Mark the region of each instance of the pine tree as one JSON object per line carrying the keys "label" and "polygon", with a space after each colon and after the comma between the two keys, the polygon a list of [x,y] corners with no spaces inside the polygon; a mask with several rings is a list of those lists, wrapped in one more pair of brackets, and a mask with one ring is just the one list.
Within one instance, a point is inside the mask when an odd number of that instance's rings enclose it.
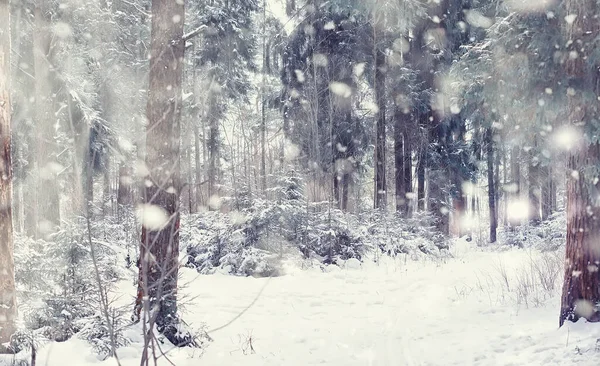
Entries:
{"label": "pine tree", "polygon": [[301,147],[303,164],[307,164],[316,176],[324,172],[332,179],[330,195],[341,209],[347,209],[351,173],[356,169],[361,157],[365,152],[366,129],[362,121],[354,115],[352,103],[355,92],[355,66],[359,66],[364,62],[373,60],[369,56],[373,50],[370,36],[372,32],[367,22],[358,14],[349,15],[333,6],[327,9],[315,8],[301,24],[291,36],[283,54],[282,82],[284,86],[284,118],[287,122],[287,138]]}
{"label": "pine tree", "polygon": [[[257,69],[254,61],[257,42],[257,38],[253,30],[253,16],[259,9],[258,0],[217,0],[192,4],[190,11],[199,15],[197,19],[192,18],[190,24],[197,26],[207,26],[200,41],[194,49],[195,67],[202,69],[205,93],[199,107],[203,109],[203,115],[208,125],[205,142],[207,149],[208,160],[207,165],[208,196],[218,195],[220,178],[222,174],[220,164],[222,158],[220,129],[220,125],[232,101],[248,101],[248,95],[251,89],[249,73]],[[203,136],[205,131],[200,131]]]}

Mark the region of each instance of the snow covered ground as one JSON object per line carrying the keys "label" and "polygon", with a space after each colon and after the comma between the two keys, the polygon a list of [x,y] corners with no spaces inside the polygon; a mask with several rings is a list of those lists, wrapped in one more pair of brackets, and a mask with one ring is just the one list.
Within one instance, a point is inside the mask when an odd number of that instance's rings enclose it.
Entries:
{"label": "snow covered ground", "polygon": [[[600,365],[600,325],[581,322],[558,329],[559,295],[562,277],[560,253],[542,254],[533,250],[515,249],[492,251],[478,249],[465,242],[459,242],[452,249],[453,259],[412,261],[404,258],[383,258],[378,264],[368,261],[358,268],[351,265],[344,269],[329,268],[325,273],[318,269],[304,270],[289,266],[287,275],[275,278],[246,278],[223,275],[199,276],[191,269],[182,269],[183,281],[190,283],[182,292],[187,299],[183,318],[194,327],[205,322],[209,331],[227,323],[257,299],[246,312],[229,326],[210,333],[213,340],[203,354],[199,350],[177,349],[168,352],[169,360],[178,366],[197,365],[243,365],[247,366],[320,365]],[[114,360],[98,361],[85,341],[73,339],[64,343],[55,343],[40,350],[38,364],[53,366],[97,364],[114,365]],[[118,351],[123,366],[139,365],[142,344],[135,343]],[[140,329],[132,326],[126,335],[141,343]],[[545,279],[537,274],[538,268],[548,272],[561,272]],[[124,285],[124,290],[133,293],[131,283]],[[160,365],[170,364],[163,356]]]}

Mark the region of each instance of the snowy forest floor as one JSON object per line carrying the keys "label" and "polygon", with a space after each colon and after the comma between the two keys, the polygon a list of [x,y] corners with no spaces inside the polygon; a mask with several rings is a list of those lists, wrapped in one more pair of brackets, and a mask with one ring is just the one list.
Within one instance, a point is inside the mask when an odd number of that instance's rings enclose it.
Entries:
{"label": "snowy forest floor", "polygon": [[[600,351],[600,326],[581,321],[558,329],[559,298],[562,281],[562,253],[512,248],[490,250],[459,240],[451,248],[453,258],[412,261],[400,256],[396,258],[382,257],[378,264],[368,259],[359,267],[345,268],[331,267],[323,271],[317,268],[305,270],[289,265],[285,276],[269,278],[239,277],[219,274],[200,276],[192,269],[182,268],[182,282],[189,284],[180,291],[184,298],[183,318],[193,327],[200,327],[204,322],[209,331],[229,322],[252,303],[248,310],[231,324],[210,334],[213,339],[204,350],[176,349],[169,351],[168,357],[176,366],[197,365],[244,365],[248,366],[293,365],[597,365]],[[52,366],[99,364],[114,365],[114,360],[99,361],[87,343],[75,337],[66,342],[47,345],[40,351],[38,364]],[[122,366],[139,365],[141,353],[141,326],[132,326],[126,332],[134,343],[118,350]],[[135,289],[129,280],[121,285],[122,302],[130,301]],[[163,356],[158,364],[170,364]]]}

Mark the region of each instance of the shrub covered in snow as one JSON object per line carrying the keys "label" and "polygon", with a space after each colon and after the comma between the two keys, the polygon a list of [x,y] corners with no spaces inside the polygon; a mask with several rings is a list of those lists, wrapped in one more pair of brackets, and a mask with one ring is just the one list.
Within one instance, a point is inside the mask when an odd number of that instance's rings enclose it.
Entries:
{"label": "shrub covered in snow", "polygon": [[566,241],[566,234],[565,230],[566,224],[566,216],[564,211],[560,211],[553,214],[549,219],[542,222],[537,225],[525,224],[512,227],[504,227],[500,232],[499,238],[501,243],[511,246],[534,248],[544,251],[554,251],[563,246]]}
{"label": "shrub covered in snow", "polygon": [[[185,218],[181,233],[182,247],[186,247],[188,258],[187,265],[196,268],[202,273],[210,273],[218,269],[235,275],[271,276],[280,274],[279,261],[288,255],[300,254],[305,259],[314,259],[323,264],[334,264],[353,258],[362,261],[366,253],[376,248],[385,254],[412,253],[438,254],[440,249],[447,248],[447,240],[434,230],[431,217],[419,213],[410,219],[404,219],[391,214],[385,215],[375,212],[358,216],[331,208],[328,204],[308,203],[303,195],[299,178],[293,175],[280,178],[280,184],[270,192],[277,200],[269,201],[244,194],[240,203],[231,205],[240,209],[227,213],[208,212],[191,215]],[[229,201],[238,201],[235,197]],[[252,202],[251,206],[244,203]]]}
{"label": "shrub covered in snow", "polygon": [[[19,310],[24,321],[23,327],[38,338],[56,341],[64,341],[83,330],[82,336],[87,339],[100,351],[106,355],[107,335],[106,319],[102,314],[98,276],[102,285],[102,291],[106,294],[114,283],[124,276],[124,255],[128,235],[125,231],[125,226],[107,219],[92,221],[92,234],[97,271],[93,261],[87,230],[87,222],[82,218],[62,223],[61,230],[45,240],[31,238],[19,235],[15,235],[15,261],[17,288],[19,296]],[[125,340],[121,338],[116,344],[126,344]],[[15,345],[20,349],[28,345]],[[120,321],[115,317],[114,322]]]}

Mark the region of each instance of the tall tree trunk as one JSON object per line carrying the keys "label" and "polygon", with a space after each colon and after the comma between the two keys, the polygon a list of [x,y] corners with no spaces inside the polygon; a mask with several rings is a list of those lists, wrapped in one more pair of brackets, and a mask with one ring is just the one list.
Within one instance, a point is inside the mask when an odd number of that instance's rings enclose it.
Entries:
{"label": "tall tree trunk", "polygon": [[151,49],[147,114],[149,123],[146,133],[147,148],[145,161],[150,174],[144,178],[147,183],[143,185],[143,197],[142,232],[140,250],[140,288],[137,293],[144,295],[136,301],[136,313],[143,307],[151,312],[151,316],[156,316],[157,330],[173,343],[177,345],[190,344],[192,340],[178,332],[179,320],[177,313],[177,292],[180,214],[179,210],[180,178],[179,151],[182,75],[185,43],[183,39],[184,9],[184,2],[164,0],[152,0],[151,35]]}
{"label": "tall tree trunk", "polygon": [[[450,211],[448,205],[448,201],[449,195],[447,194],[448,178],[447,173],[449,169],[440,162],[431,166],[427,173],[428,185],[428,193],[427,202],[429,211],[435,219],[435,226],[440,233],[449,234],[449,215]],[[446,135],[442,130],[438,115],[432,112],[430,121],[428,141],[437,143],[436,149],[432,148],[432,153],[437,153],[439,160],[443,158],[444,151],[440,147],[446,144]]]}
{"label": "tall tree trunk", "polygon": [[375,163],[374,207],[377,209],[385,209],[387,199],[386,184],[386,132],[385,111],[386,107],[385,94],[385,56],[384,52],[375,46],[375,85],[374,89],[375,95],[375,100],[378,108],[376,126]]}
{"label": "tall tree trunk", "polygon": [[[202,170],[206,167],[201,166],[200,159],[200,137],[198,125],[194,123],[194,141],[195,179],[194,190],[195,188],[195,207],[193,212],[197,212],[199,205],[203,204],[202,195]],[[203,131],[204,134],[204,128]]]}
{"label": "tall tree trunk", "polygon": [[497,223],[498,221],[497,213],[496,190],[496,186],[494,170],[494,159],[493,132],[492,128],[488,127],[486,131],[485,140],[487,148],[487,167],[488,189],[488,197],[490,217],[490,242],[495,244],[496,240]]}
{"label": "tall tree trunk", "polygon": [[547,220],[550,216],[552,212],[551,204],[551,188],[552,184],[551,169],[552,168],[548,165],[541,167],[541,173],[543,181],[541,189],[541,202],[542,214],[541,218],[543,221]]}
{"label": "tall tree trunk", "polygon": [[529,222],[535,225],[539,224],[541,220],[540,211],[540,166],[539,159],[535,155],[537,152],[537,142],[534,137],[534,148],[530,151],[529,156],[528,179],[528,190],[530,210],[529,211]]}
{"label": "tall tree trunk", "polygon": [[213,95],[217,92],[211,89],[209,99],[208,121],[209,123],[209,133],[207,145],[208,149],[208,195],[209,199],[214,195],[218,195],[217,183],[218,185],[219,163],[220,158],[219,153],[220,149],[219,144],[220,140],[219,133],[219,122],[217,116],[218,102],[217,95]]}
{"label": "tall tree trunk", "polygon": [[10,77],[10,12],[8,0],[0,0],[0,142],[2,147],[0,151],[0,270],[0,353],[6,353],[12,351],[2,345],[8,343],[15,330],[15,323],[17,316],[15,277],[13,254],[12,196],[11,130]]}
{"label": "tall tree trunk", "polygon": [[[520,200],[521,190],[521,174],[519,157],[520,149],[518,145],[514,145],[511,150],[510,165],[511,163],[511,179],[512,185],[511,196],[511,200],[516,201]],[[516,226],[520,224],[520,220],[509,216],[509,222],[512,227]]]}
{"label": "tall tree trunk", "polygon": [[419,149],[419,158],[417,168],[417,192],[418,206],[418,210],[421,211],[425,210],[425,179],[426,157],[426,153],[425,149],[422,145]]}
{"label": "tall tree trunk", "polygon": [[112,211],[113,205],[112,206],[111,185],[110,162],[110,157],[105,157],[105,164],[103,167],[103,181],[102,202],[102,206],[103,214],[106,215],[110,213],[115,213]]}
{"label": "tall tree trunk", "polygon": [[508,154],[507,150],[504,146],[502,149],[502,167],[503,175],[502,184],[504,197],[503,202],[503,216],[502,225],[506,228],[508,225],[508,214],[507,216],[508,200],[509,196],[506,192],[506,188],[508,183]]}
{"label": "tall tree trunk", "polygon": [[404,159],[403,163],[404,169],[404,177],[405,198],[406,202],[405,207],[405,212],[407,217],[410,217],[413,204],[412,189],[412,152],[411,135],[408,126],[406,126],[403,138],[404,138]]}
{"label": "tall tree trunk", "polygon": [[347,211],[348,207],[349,187],[350,174],[345,173],[341,175],[341,192],[340,209],[344,211]]}
{"label": "tall tree trunk", "polygon": [[122,205],[126,206],[128,205],[132,205],[133,201],[132,183],[133,183],[133,170],[124,163],[120,163],[118,172],[118,176],[117,201],[118,205]]}
{"label": "tall tree trunk", "polygon": [[266,134],[267,130],[266,123],[266,95],[265,90],[267,66],[266,59],[267,54],[266,45],[266,6],[267,8],[266,0],[263,0],[262,39],[262,69],[261,92],[261,123],[260,127],[261,149],[261,190],[263,195],[266,195],[267,184],[266,159]]}
{"label": "tall tree trunk", "polygon": [[395,189],[396,211],[404,215],[406,211],[407,203],[405,179],[405,174],[404,137],[404,125],[407,118],[407,114],[403,113],[400,107],[396,107],[394,118],[394,155],[395,177]]}
{"label": "tall tree trunk", "polygon": [[[597,142],[587,145],[593,136],[587,136],[581,140],[582,145],[569,154],[566,188],[567,208],[567,232],[565,270],[559,322],[561,326],[566,321],[575,321],[582,317],[590,321],[600,321],[598,305],[600,301],[600,278],[598,268],[600,261],[600,251],[598,247],[600,228],[600,209],[597,198],[600,187],[596,171],[600,163],[600,146]],[[569,58],[564,65],[564,70],[569,79],[568,84],[574,89],[575,93],[568,93],[567,100],[568,122],[571,128],[590,123],[598,118],[596,95],[600,94],[598,64],[590,65],[590,59],[594,60],[591,54],[596,51],[593,46],[600,35],[600,24],[591,14],[598,14],[598,3],[593,0],[565,0],[564,5],[567,13],[575,15],[574,21],[563,23],[567,37],[575,42],[570,42],[567,51],[579,54],[578,58]]]}
{"label": "tall tree trunk", "polygon": [[34,9],[35,23],[35,28],[33,36],[34,52],[35,86],[35,102],[36,106],[35,115],[37,130],[35,151],[37,170],[35,193],[37,197],[36,211],[34,215],[36,226],[36,237],[44,237],[54,232],[58,227],[60,222],[59,207],[59,190],[56,175],[56,156],[54,147],[54,111],[52,99],[52,83],[53,77],[51,69],[51,42],[52,30],[48,20],[44,14],[47,4],[42,0]]}
{"label": "tall tree trunk", "polygon": [[[195,192],[194,187],[193,170],[192,145],[194,142],[194,135],[193,130],[188,124],[188,140],[186,144],[186,156],[185,158],[187,165],[186,183],[188,188],[187,190],[188,194],[187,196],[188,200],[188,210],[189,214],[194,213],[194,196]],[[191,124],[196,123],[192,118]]]}

